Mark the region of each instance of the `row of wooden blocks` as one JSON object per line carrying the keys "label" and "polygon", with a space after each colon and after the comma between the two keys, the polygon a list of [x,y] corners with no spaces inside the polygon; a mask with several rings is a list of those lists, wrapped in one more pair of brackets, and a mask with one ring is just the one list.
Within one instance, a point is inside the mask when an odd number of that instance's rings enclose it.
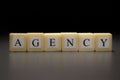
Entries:
{"label": "row of wooden blocks", "polygon": [[9,38],[10,36],[9,41],[9,45],[10,51],[112,51],[112,34],[110,33],[75,33],[71,32],[73,33],[10,33]]}

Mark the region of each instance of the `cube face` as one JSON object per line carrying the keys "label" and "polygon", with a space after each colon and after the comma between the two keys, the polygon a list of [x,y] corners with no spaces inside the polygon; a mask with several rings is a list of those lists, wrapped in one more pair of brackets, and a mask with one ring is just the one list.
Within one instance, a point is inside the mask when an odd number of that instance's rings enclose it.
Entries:
{"label": "cube face", "polygon": [[62,39],[62,51],[78,51],[78,34],[76,33],[61,33]]}
{"label": "cube face", "polygon": [[45,49],[43,50],[48,51],[61,51],[61,37],[60,33],[46,33],[44,34],[45,40]]}
{"label": "cube face", "polygon": [[78,37],[79,41],[78,39],[79,45],[79,51],[94,51],[94,34],[92,33],[78,33]]}
{"label": "cube face", "polygon": [[96,33],[94,34],[95,38],[95,51],[112,51],[112,34],[108,33]]}
{"label": "cube face", "polygon": [[9,47],[10,51],[26,51],[26,34],[24,33],[12,33],[8,36],[10,37],[9,43],[10,43]]}
{"label": "cube face", "polygon": [[44,37],[43,33],[27,33],[27,51],[43,51],[44,49]]}

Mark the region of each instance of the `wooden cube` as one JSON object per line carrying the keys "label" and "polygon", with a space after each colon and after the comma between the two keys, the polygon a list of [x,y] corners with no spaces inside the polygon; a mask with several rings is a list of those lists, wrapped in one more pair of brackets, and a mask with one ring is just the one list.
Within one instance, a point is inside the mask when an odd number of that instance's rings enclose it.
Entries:
{"label": "wooden cube", "polygon": [[44,34],[45,40],[45,51],[61,51],[61,34],[59,33],[46,33]]}
{"label": "wooden cube", "polygon": [[76,33],[61,33],[62,37],[62,51],[78,51],[78,34]]}
{"label": "wooden cube", "polygon": [[79,51],[94,51],[94,34],[92,33],[78,33],[78,37],[79,41],[78,39],[79,47]]}
{"label": "wooden cube", "polygon": [[112,51],[112,34],[110,33],[94,33],[95,39],[95,51]]}
{"label": "wooden cube", "polygon": [[44,34],[42,33],[27,33],[27,51],[43,51],[44,49]]}
{"label": "wooden cube", "polygon": [[24,33],[10,33],[9,38],[10,36],[9,43],[9,47],[10,51],[26,51],[26,34]]}

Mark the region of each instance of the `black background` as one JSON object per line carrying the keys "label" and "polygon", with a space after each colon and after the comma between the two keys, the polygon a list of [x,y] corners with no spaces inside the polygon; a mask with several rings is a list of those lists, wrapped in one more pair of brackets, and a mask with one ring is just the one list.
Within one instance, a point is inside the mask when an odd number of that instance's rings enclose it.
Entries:
{"label": "black background", "polygon": [[80,3],[76,2],[74,5],[74,2],[71,6],[73,7],[68,6],[70,5],[65,5],[69,7],[67,9],[64,5],[62,9],[57,8],[57,6],[52,9],[49,9],[50,5],[47,10],[45,7],[43,8],[38,7],[38,9],[37,11],[33,11],[28,9],[24,11],[23,10],[15,9],[13,12],[10,8],[7,14],[6,20],[7,20],[4,26],[0,26],[2,27],[1,33],[4,34],[8,34],[12,32],[110,32],[116,34],[120,33],[119,32],[116,25],[113,26],[114,23],[113,22],[114,19],[112,17],[112,0],[108,0],[110,1],[84,1]]}
{"label": "black background", "polygon": [[98,18],[94,17],[88,17],[72,16],[40,16],[33,14],[30,16],[8,16],[7,18],[7,22],[5,26],[1,26],[2,30],[1,31],[2,34],[7,34],[13,32],[110,32],[114,34],[119,34],[119,29],[115,26],[113,22],[112,17],[96,17]]}
{"label": "black background", "polygon": [[[43,6],[37,6],[37,8],[30,8],[30,11],[29,8],[25,8],[25,7],[21,9],[18,8],[12,11],[12,8],[9,8],[7,14],[5,26],[1,26],[2,30],[1,31],[2,34],[7,34],[11,32],[108,32],[115,33],[115,34],[119,33],[118,29],[113,22],[114,19],[112,17],[112,0],[106,1],[108,0],[101,1],[97,1],[91,0],[93,1],[88,1],[72,2],[72,4],[68,3],[63,5],[56,4],[55,6],[48,6],[46,9],[45,5]],[[34,10],[36,11],[32,11],[32,9]],[[114,24],[114,26],[112,25]],[[36,9],[38,10],[35,10]]]}
{"label": "black background", "polygon": [[114,34],[119,34],[119,30],[116,25],[115,26],[111,17],[105,17],[107,18],[101,17],[88,17],[72,16],[37,16],[31,15],[33,16],[8,16],[7,24],[6,26],[2,26],[2,30],[0,31],[4,34],[7,34],[13,32],[110,32]]}

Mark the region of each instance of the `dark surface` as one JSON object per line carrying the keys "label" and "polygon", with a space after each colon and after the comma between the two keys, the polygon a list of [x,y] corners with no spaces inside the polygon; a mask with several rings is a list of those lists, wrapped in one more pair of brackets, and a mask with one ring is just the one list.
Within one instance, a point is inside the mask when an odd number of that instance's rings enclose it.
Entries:
{"label": "dark surface", "polygon": [[14,52],[9,52],[8,47],[9,46],[8,41],[8,35],[7,37],[3,36],[0,36],[0,80],[120,80],[120,35],[113,35],[113,52],[20,52],[12,53]]}

